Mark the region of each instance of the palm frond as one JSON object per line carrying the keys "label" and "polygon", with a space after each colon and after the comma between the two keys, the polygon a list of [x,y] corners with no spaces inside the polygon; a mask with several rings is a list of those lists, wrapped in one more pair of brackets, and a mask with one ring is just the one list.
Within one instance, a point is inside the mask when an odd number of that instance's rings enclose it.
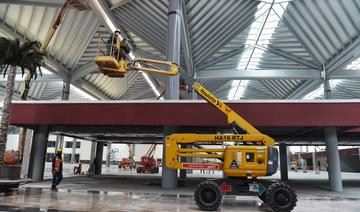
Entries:
{"label": "palm frond", "polygon": [[28,42],[24,42],[19,49],[20,52],[28,52],[33,51],[40,48],[40,42],[38,41],[30,41]]}
{"label": "palm frond", "polygon": [[0,72],[3,72],[3,77],[5,78],[7,70],[8,70],[9,64],[6,64],[4,68],[0,70],[2,71]]}
{"label": "palm frond", "polygon": [[39,70],[40,75],[42,75],[40,67],[43,65],[43,61],[45,54],[39,50],[40,46],[40,41],[27,41],[21,44],[18,39],[14,40],[9,39],[0,37],[0,74],[3,73],[5,77],[9,65],[12,66],[12,65],[19,66],[21,70],[23,76],[26,70],[28,70],[32,79],[33,77],[36,78],[38,74],[37,71]]}

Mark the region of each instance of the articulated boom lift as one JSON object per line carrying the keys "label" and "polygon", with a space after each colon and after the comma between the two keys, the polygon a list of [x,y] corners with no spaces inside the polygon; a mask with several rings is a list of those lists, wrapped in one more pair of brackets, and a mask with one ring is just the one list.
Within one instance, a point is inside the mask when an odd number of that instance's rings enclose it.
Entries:
{"label": "articulated boom lift", "polygon": [[139,164],[136,168],[137,173],[159,173],[159,164],[155,157],[154,159],[154,155],[156,148],[156,144],[152,144],[148,150],[145,155],[142,156]]}
{"label": "articulated boom lift", "polygon": [[[228,124],[233,126],[234,134],[205,134],[177,133],[169,135],[165,138],[166,144],[166,154],[165,163],[168,168],[175,169],[188,169],[195,170],[200,169],[217,170],[224,171],[225,179],[208,180],[204,181],[198,185],[194,197],[197,204],[202,210],[217,210],[222,201],[222,195],[254,195],[259,197],[262,201],[266,203],[275,211],[291,211],[296,205],[297,197],[294,191],[286,184],[257,178],[263,176],[270,176],[276,173],[278,168],[278,151],[272,138],[260,132],[218,98],[191,77],[185,72],[180,70],[179,66],[165,61],[149,61],[158,64],[164,64],[168,65],[170,71],[153,68],[146,70],[139,66],[135,68],[136,62],[140,61],[145,63],[149,60],[139,59],[140,60],[127,61],[123,58],[112,57],[107,59],[102,57],[97,57],[96,62],[99,66],[101,71],[108,76],[116,76],[123,77],[126,72],[131,69],[151,72],[171,76],[176,75],[179,71],[181,77],[187,85],[192,87],[199,95],[209,103],[225,114]],[[218,162],[202,163],[182,162],[181,158],[210,158],[217,159]],[[225,148],[203,148],[212,144],[226,144]],[[199,148],[180,148],[181,144],[192,145]],[[114,62],[110,62],[106,63],[105,61],[120,61],[120,63],[128,65],[118,65]],[[244,133],[239,134],[240,130]]]}

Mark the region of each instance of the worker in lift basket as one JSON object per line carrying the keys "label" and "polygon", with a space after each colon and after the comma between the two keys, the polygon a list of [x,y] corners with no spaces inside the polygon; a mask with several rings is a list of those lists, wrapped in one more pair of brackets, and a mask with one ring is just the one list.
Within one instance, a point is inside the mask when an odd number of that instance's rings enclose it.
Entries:
{"label": "worker in lift basket", "polygon": [[58,147],[52,161],[52,171],[53,177],[51,190],[56,191],[57,191],[57,185],[59,185],[62,180],[63,176],[62,171],[63,171],[62,154],[62,149]]}
{"label": "worker in lift basket", "polygon": [[120,38],[121,33],[119,29],[115,30],[112,36],[108,39],[107,43],[106,47],[107,46],[109,54],[109,56],[113,56],[114,57],[119,61],[118,54],[120,50],[121,43]]}

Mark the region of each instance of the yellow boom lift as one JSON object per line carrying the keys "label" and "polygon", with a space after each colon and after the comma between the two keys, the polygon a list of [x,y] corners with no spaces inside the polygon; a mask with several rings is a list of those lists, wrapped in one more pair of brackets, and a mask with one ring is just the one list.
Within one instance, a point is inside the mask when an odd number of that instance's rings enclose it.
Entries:
{"label": "yellow boom lift", "polygon": [[[232,126],[234,130],[234,134],[205,134],[177,133],[169,135],[165,138],[166,144],[166,154],[165,163],[168,168],[175,169],[208,170],[218,170],[224,172],[224,178],[215,180],[207,180],[200,183],[195,191],[194,198],[198,206],[203,210],[217,210],[222,201],[222,195],[254,195],[259,197],[263,202],[268,204],[275,211],[290,211],[296,206],[297,196],[293,190],[286,184],[275,181],[260,179],[257,177],[270,176],[276,173],[278,168],[278,151],[275,145],[274,139],[260,132],[218,98],[191,77],[185,72],[180,70],[179,66],[170,62],[144,59],[126,60],[124,57],[113,55],[108,56],[100,55],[96,58],[96,62],[104,74],[110,76],[123,77],[126,72],[130,70],[137,70],[156,73],[171,76],[180,73],[181,78],[199,94],[204,99],[224,114],[227,118],[228,124]],[[182,162],[181,158],[215,158],[219,162],[212,162],[206,163]],[[148,62],[155,64],[164,64],[168,66],[168,70],[164,70],[155,68],[145,68],[141,66],[135,66],[139,62],[146,66]],[[194,148],[181,148],[182,144],[193,145]],[[225,148],[211,148],[212,145],[225,145]],[[204,148],[205,145],[210,147]]]}

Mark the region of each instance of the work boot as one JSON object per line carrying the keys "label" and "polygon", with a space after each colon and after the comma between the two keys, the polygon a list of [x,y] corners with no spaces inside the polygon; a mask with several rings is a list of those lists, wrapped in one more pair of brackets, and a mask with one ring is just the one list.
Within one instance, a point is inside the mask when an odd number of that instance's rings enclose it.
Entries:
{"label": "work boot", "polygon": [[57,192],[58,190],[56,186],[52,186],[51,189],[51,191],[53,191]]}

